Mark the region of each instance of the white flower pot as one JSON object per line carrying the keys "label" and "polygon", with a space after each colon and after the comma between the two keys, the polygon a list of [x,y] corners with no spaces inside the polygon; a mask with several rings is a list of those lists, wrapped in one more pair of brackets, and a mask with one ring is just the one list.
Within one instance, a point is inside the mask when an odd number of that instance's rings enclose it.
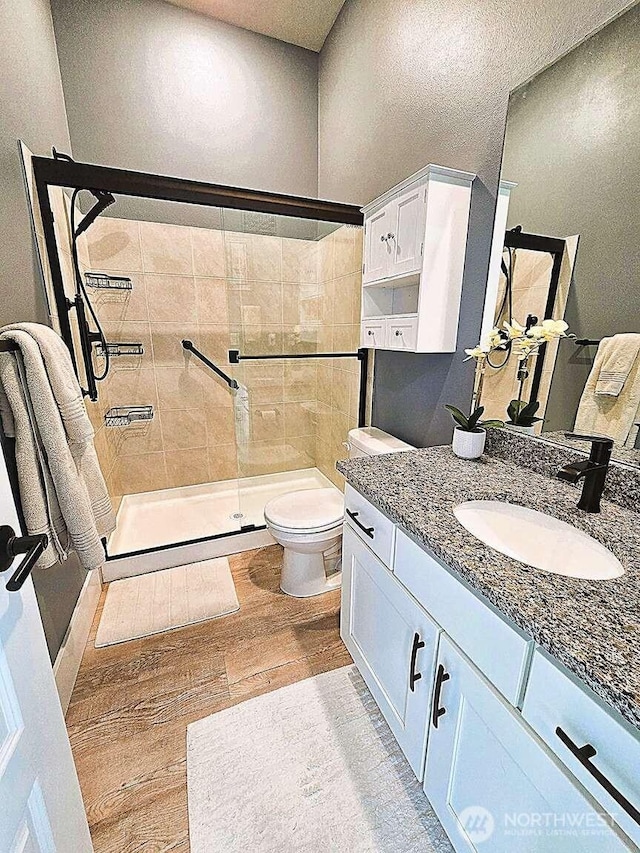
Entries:
{"label": "white flower pot", "polygon": [[482,429],[478,429],[472,432],[466,431],[456,426],[453,436],[452,449],[455,455],[464,459],[475,459],[480,457],[484,450],[486,438],[486,430]]}
{"label": "white flower pot", "polygon": [[524,433],[524,434],[535,435],[536,425],[525,426],[508,423],[507,422],[506,427],[513,431]]}

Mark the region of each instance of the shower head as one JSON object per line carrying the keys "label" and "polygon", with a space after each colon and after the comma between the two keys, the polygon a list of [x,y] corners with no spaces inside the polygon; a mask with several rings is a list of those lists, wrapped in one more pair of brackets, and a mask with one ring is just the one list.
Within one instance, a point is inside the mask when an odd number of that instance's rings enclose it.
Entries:
{"label": "shower head", "polygon": [[89,190],[96,199],[96,202],[79,224],[74,234],[74,238],[76,238],[90,227],[97,217],[109,206],[115,202],[115,197],[109,192],[101,190]]}

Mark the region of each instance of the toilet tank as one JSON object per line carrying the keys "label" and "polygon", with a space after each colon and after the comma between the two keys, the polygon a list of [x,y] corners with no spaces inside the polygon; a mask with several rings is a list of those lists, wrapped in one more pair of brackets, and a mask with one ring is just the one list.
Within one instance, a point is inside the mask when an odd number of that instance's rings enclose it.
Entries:
{"label": "toilet tank", "polygon": [[354,458],[410,450],[416,448],[375,427],[351,429],[348,434],[348,442],[349,458]]}

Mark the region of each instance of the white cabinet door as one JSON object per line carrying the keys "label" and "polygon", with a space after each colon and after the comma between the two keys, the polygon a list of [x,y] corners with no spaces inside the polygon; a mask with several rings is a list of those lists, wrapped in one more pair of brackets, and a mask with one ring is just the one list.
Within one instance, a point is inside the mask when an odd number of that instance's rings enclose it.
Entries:
{"label": "white cabinet door", "polygon": [[424,236],[426,209],[426,194],[427,190],[425,186],[419,186],[401,196],[393,203],[392,216],[392,225],[388,242],[390,246],[390,264],[387,272],[390,277],[421,272],[422,262],[422,247]]}
{"label": "white cabinet door", "polygon": [[523,720],[519,712],[505,702],[473,665],[442,634],[440,642],[424,780],[424,790],[457,851],[484,851],[488,853],[510,853],[521,850],[530,853],[611,853],[634,850],[632,844],[616,833],[601,816],[599,808],[582,787],[564,768]]}
{"label": "white cabinet door", "polygon": [[[8,570],[0,577],[0,852],[8,853],[89,853],[92,847],[75,769],[56,688],[32,581],[28,578],[20,590],[11,592],[6,589],[7,581],[23,558],[19,556]],[[0,451],[0,524],[10,526],[18,533],[19,526],[3,456]]]}
{"label": "white cabinet door", "polygon": [[417,777],[422,780],[430,702],[439,631],[437,627],[395,579],[391,573],[346,524],[343,539],[343,563],[341,636]]}
{"label": "white cabinet door", "polygon": [[394,202],[392,202],[375,213],[366,221],[365,229],[363,284],[381,280],[387,277],[391,258],[392,246],[391,236],[393,223]]}

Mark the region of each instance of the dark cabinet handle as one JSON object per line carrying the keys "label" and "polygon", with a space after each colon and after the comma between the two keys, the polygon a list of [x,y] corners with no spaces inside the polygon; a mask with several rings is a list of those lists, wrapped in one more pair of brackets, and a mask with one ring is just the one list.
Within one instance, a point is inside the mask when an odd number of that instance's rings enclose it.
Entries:
{"label": "dark cabinet handle", "polygon": [[358,519],[359,512],[355,511],[356,512],[352,511],[347,508],[346,513],[353,521],[359,529],[363,531],[369,538],[374,539],[374,527],[365,527]]}
{"label": "dark cabinet handle", "polygon": [[443,683],[450,679],[450,674],[446,672],[445,667],[439,663],[436,678],[432,710],[432,723],[434,728],[438,728],[438,719],[446,713],[446,708],[440,706],[441,692]]}
{"label": "dark cabinet handle", "polygon": [[640,824],[640,811],[624,797],[622,793],[589,761],[598,754],[594,746],[588,743],[581,747],[577,746],[560,726],[554,732],[574,756],[605,790],[637,824]]}
{"label": "dark cabinet handle", "polygon": [[422,673],[415,671],[417,651],[425,647],[425,642],[420,640],[420,635],[416,632],[414,635],[410,662],[409,681],[409,686],[412,693],[415,689],[415,682],[422,678]]}
{"label": "dark cabinet handle", "polygon": [[6,587],[7,591],[17,591],[21,588],[37,561],[48,545],[47,535],[17,536],[12,528],[4,524],[0,529],[0,572],[6,571],[11,565],[15,557],[20,554],[25,554],[25,558],[20,564],[7,583]]}

